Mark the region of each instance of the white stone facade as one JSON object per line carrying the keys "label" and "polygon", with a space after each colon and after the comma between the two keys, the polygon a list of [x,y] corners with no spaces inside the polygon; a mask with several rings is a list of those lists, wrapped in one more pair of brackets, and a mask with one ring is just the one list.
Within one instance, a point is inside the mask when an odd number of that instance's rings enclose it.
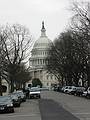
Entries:
{"label": "white stone facade", "polygon": [[58,83],[56,77],[53,75],[47,73],[46,68],[46,64],[48,64],[48,60],[46,60],[46,58],[49,53],[48,51],[53,44],[51,40],[50,41],[46,35],[46,31],[44,27],[44,22],[42,22],[41,36],[40,37],[35,43],[31,52],[31,58],[29,60],[30,71],[32,79],[35,78],[39,78],[43,84],[43,86],[47,87],[51,87],[53,85],[51,84],[56,84]]}

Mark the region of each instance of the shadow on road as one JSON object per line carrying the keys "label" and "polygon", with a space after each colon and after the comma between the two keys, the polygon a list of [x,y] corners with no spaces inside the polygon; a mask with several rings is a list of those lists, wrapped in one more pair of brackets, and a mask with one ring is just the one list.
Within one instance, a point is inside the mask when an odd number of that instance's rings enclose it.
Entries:
{"label": "shadow on road", "polygon": [[54,101],[50,99],[40,99],[39,102],[39,104],[41,115],[42,120],[80,120],[74,116],[69,112],[64,109],[64,108]]}

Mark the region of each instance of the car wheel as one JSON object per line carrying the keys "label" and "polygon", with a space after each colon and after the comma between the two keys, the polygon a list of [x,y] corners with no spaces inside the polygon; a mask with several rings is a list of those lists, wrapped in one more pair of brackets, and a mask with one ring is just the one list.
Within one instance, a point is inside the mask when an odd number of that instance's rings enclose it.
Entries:
{"label": "car wheel", "polygon": [[20,107],[20,104],[18,104],[17,107]]}
{"label": "car wheel", "polygon": [[32,99],[31,95],[30,97],[29,95],[29,99]]}
{"label": "car wheel", "polygon": [[12,108],[11,113],[14,113],[14,109],[13,110]]}
{"label": "car wheel", "polygon": [[89,100],[90,96],[90,95],[87,94],[86,96]]}
{"label": "car wheel", "polygon": [[40,98],[41,98],[40,94],[39,97]]}
{"label": "car wheel", "polygon": [[74,95],[77,96],[76,92]]}

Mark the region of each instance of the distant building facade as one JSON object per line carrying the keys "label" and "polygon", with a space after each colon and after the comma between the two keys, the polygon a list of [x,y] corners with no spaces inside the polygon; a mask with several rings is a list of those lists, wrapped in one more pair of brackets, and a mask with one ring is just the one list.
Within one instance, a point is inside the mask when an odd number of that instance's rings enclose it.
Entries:
{"label": "distant building facade", "polygon": [[51,40],[47,38],[49,37],[46,36],[46,30],[44,26],[44,22],[42,22],[41,36],[40,36],[38,40],[36,40],[36,41],[31,52],[31,56],[29,60],[30,72],[32,79],[35,78],[39,78],[41,81],[44,87],[51,87],[53,85],[58,83],[57,79],[54,75],[50,74],[48,74],[46,68],[46,64],[48,64],[48,60],[46,60],[47,57],[49,53],[48,51],[53,44]]}

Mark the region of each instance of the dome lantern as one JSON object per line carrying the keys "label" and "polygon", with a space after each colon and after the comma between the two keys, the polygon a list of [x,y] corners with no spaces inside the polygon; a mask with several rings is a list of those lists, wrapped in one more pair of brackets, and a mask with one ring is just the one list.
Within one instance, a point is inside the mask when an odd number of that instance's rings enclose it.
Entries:
{"label": "dome lantern", "polygon": [[46,30],[44,26],[44,21],[42,21],[42,26],[41,33],[41,37],[47,36],[46,35]]}

